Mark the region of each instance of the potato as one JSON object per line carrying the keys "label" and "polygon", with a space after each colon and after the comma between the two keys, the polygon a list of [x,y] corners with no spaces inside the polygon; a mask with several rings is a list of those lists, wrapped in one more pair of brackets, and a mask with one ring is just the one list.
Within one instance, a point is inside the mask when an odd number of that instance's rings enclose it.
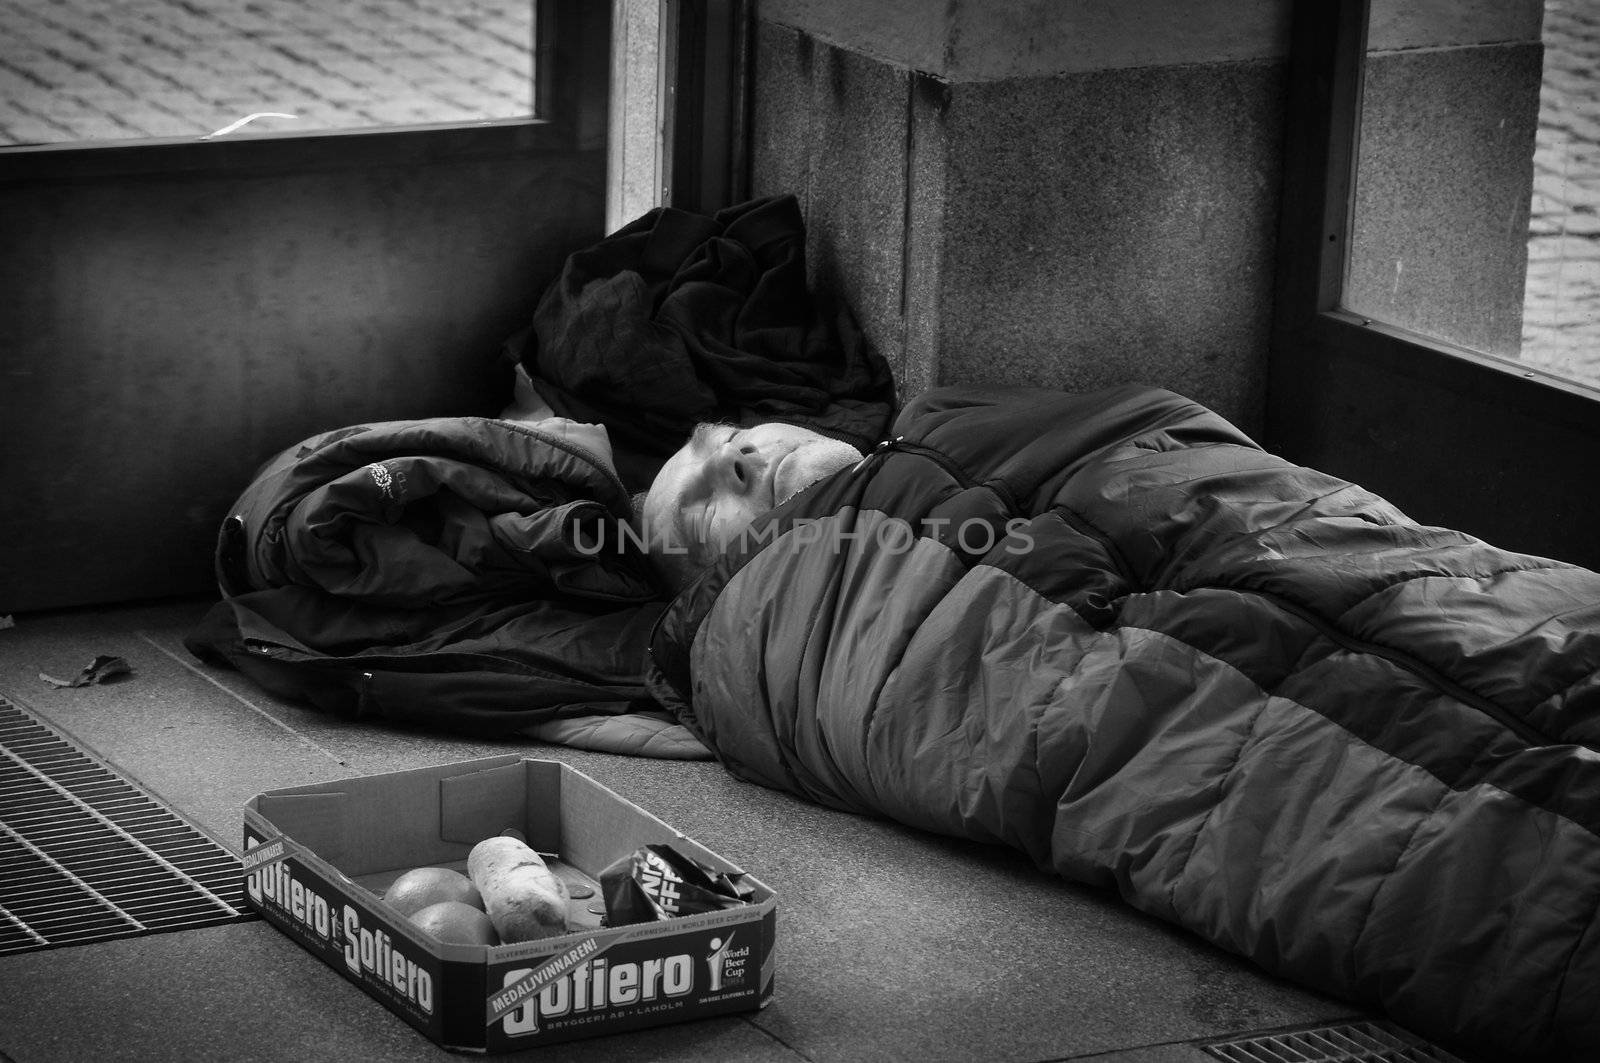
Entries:
{"label": "potato", "polygon": [[480,841],[468,855],[468,874],[482,896],[490,919],[504,944],[558,935],[567,932],[567,893],[563,882],[551,872],[537,853],[517,838],[502,835]]}

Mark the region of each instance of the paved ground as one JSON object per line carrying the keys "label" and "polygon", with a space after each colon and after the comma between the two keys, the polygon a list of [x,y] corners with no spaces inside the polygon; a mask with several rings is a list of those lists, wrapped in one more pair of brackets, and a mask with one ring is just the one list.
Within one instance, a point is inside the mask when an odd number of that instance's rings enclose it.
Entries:
{"label": "paved ground", "polygon": [[[510,117],[529,112],[531,77],[531,0],[51,0],[0,0],[0,144],[207,134],[253,112],[283,112],[297,117],[258,119],[262,129],[321,129]],[[1546,59],[1535,173],[1523,346],[1525,360],[1600,385],[1600,0],[1546,0]]]}

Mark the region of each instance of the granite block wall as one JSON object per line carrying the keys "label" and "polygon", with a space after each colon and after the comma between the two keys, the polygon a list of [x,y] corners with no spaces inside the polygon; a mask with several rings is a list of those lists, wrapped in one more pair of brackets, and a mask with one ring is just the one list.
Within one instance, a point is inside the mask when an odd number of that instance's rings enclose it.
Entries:
{"label": "granite block wall", "polygon": [[752,186],[755,195],[795,192],[807,211],[813,281],[844,293],[909,394],[937,383],[1013,383],[1084,390],[1133,381],[1171,388],[1211,405],[1250,429],[1260,421],[1271,304],[1272,262],[1280,168],[1282,61],[1248,60],[955,81],[827,42],[804,30],[765,20],[758,26]]}

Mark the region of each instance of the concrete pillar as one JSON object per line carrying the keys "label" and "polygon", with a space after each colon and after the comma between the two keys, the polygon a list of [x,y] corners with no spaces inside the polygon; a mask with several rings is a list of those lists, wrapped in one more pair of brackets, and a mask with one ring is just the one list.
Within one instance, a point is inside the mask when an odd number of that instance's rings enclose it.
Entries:
{"label": "concrete pillar", "polygon": [[661,0],[612,0],[611,90],[609,96],[606,232],[612,232],[661,203],[663,154],[662,147],[663,108]]}
{"label": "concrete pillar", "polygon": [[1206,402],[1251,429],[1261,421],[1281,159],[1282,91],[1288,32],[1288,0],[1075,0],[937,0],[763,0],[759,7],[752,188],[759,194],[794,190],[807,206],[813,271],[848,296],[910,394],[934,383],[1003,382],[1085,390],[1134,380],[1169,387]]}

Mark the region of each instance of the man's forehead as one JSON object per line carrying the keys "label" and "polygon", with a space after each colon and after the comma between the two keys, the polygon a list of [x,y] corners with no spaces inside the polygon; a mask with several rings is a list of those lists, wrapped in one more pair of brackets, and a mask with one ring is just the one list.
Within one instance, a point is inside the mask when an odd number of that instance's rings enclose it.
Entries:
{"label": "man's forehead", "polygon": [[702,422],[694,428],[684,448],[698,454],[702,454],[710,450],[718,437],[732,430],[737,431],[739,426],[726,422]]}

